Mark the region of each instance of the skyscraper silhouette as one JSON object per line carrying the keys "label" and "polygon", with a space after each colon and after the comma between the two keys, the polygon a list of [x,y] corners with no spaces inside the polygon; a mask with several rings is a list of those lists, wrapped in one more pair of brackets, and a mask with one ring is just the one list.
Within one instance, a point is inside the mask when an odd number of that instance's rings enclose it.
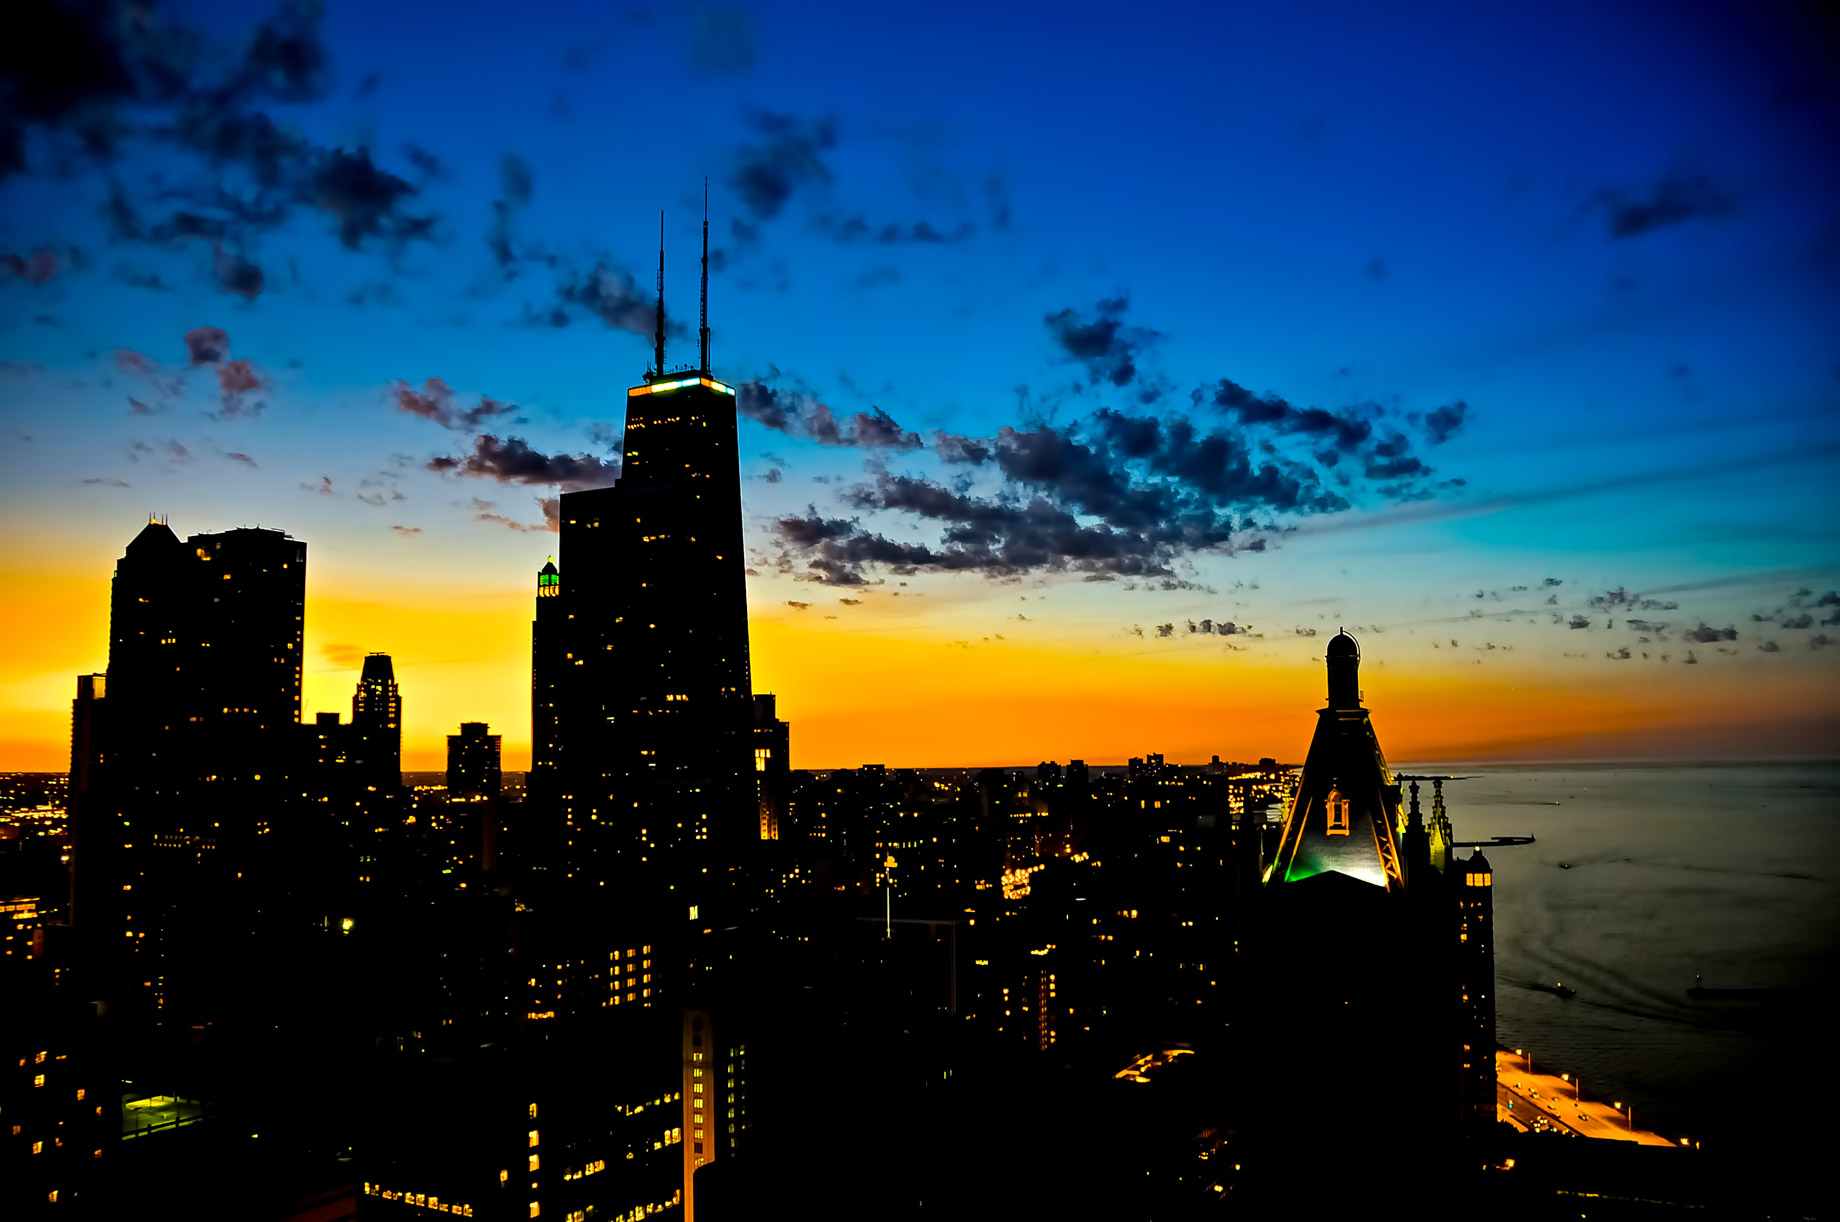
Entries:
{"label": "skyscraper silhouette", "polygon": [[385,653],[371,653],[364,659],[362,673],[352,700],[353,763],[365,780],[380,787],[397,788],[401,783],[401,746],[402,706],[391,657]]}
{"label": "skyscraper silhouette", "polygon": [[709,920],[760,837],[734,391],[708,369],[706,329],[700,369],[664,370],[662,287],[655,366],[628,392],[621,474],[614,487],[563,493],[560,512],[562,566],[546,565],[539,574],[533,640],[533,795],[552,798],[560,817],[560,846],[569,876],[595,887],[620,875],[628,883],[675,891],[673,903]]}
{"label": "skyscraper silhouette", "polygon": [[78,833],[89,855],[78,876],[84,922],[122,992],[156,1011],[205,1006],[219,990],[202,931],[220,922],[234,894],[261,886],[290,849],[294,829],[281,817],[299,745],[306,544],[277,530],[243,528],[179,540],[165,523],[144,526],[118,564],[112,591],[107,699],[87,704],[107,725],[91,727],[93,742],[108,742],[107,755],[83,762],[88,784]]}

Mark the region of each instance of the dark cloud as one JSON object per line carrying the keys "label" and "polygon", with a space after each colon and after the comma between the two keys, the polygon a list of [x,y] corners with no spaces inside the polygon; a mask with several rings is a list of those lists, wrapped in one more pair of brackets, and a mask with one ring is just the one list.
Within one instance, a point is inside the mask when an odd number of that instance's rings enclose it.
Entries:
{"label": "dark cloud", "polygon": [[559,533],[560,525],[560,497],[539,497],[537,500],[548,530]]}
{"label": "dark cloud", "polygon": [[[1211,398],[1213,406],[1236,417],[1243,426],[1266,428],[1277,434],[1303,436],[1332,447],[1344,455],[1367,455],[1373,463],[1383,463],[1407,458],[1408,442],[1397,432],[1377,439],[1371,417],[1379,413],[1372,404],[1335,411],[1313,407],[1299,409],[1277,394],[1257,395],[1230,379],[1222,379],[1214,386]],[[1454,411],[1457,427],[1468,408],[1454,404],[1438,411]]]}
{"label": "dark cloud", "polygon": [[[579,308],[599,318],[610,327],[648,336],[653,333],[656,323],[655,303],[652,297],[640,289],[631,273],[621,266],[601,261],[587,274],[567,273],[558,288],[558,300],[548,311],[533,319],[556,327],[567,326],[571,320],[570,307]],[[672,327],[673,334],[681,334],[681,329]]]}
{"label": "dark cloud", "polygon": [[1435,409],[1424,418],[1427,441],[1434,445],[1443,443],[1460,430],[1467,417],[1468,405],[1461,400]]}
{"label": "dark cloud", "polygon": [[1677,167],[1667,173],[1645,192],[1632,194],[1622,190],[1606,188],[1597,192],[1586,206],[1603,212],[1610,238],[1625,239],[1694,220],[1722,219],[1735,211],[1735,199],[1701,171]]}
{"label": "dark cloud", "polygon": [[762,477],[765,482],[776,484],[781,482],[783,477],[780,469],[776,467],[768,470]]}
{"label": "dark cloud", "polygon": [[1695,628],[1684,633],[1686,639],[1699,643],[1710,643],[1723,640],[1734,640],[1739,637],[1735,627],[1729,626],[1723,629],[1712,628],[1702,622]]}
{"label": "dark cloud", "polygon": [[[320,101],[330,94],[331,58],[321,33],[323,6],[315,0],[288,0],[229,51],[217,20],[193,25],[147,8],[101,2],[61,5],[49,0],[25,0],[25,17],[15,29],[32,29],[33,40],[8,40],[31,50],[7,65],[6,99],[0,106],[0,137],[0,175],[25,168],[18,139],[21,130],[39,127],[59,136],[60,156],[72,137],[98,165],[110,163],[128,137],[192,154],[205,164],[196,176],[182,163],[134,200],[120,181],[111,182],[105,217],[114,239],[173,246],[195,239],[215,244],[211,273],[222,290],[253,299],[262,289],[263,275],[250,254],[255,237],[279,227],[300,207],[330,214],[341,242],[353,249],[374,238],[391,247],[432,234],[433,218],[405,211],[417,188],[373,163],[369,151],[322,148],[277,123],[263,107]],[[429,156],[411,147],[408,157],[426,177],[433,168]],[[140,208],[163,210],[178,207],[157,220],[143,220]]]}
{"label": "dark cloud", "polygon": [[1569,622],[1570,629],[1589,629],[1591,621],[1587,617],[1580,615],[1574,615]]}
{"label": "dark cloud", "polygon": [[1759,651],[1770,653],[1780,652],[1781,648],[1779,644],[1772,640],[1765,640],[1758,645]]}
{"label": "dark cloud", "polygon": [[1165,638],[1173,636],[1175,626],[1171,623],[1165,623],[1156,626],[1156,635],[1160,638]]}
{"label": "dark cloud", "polygon": [[341,243],[348,249],[359,249],[366,238],[378,238],[393,244],[432,236],[432,216],[412,216],[402,211],[401,205],[418,191],[398,176],[376,168],[367,149],[360,149],[353,153],[333,149],[319,160],[306,187],[306,198],[311,204],[332,217]]}
{"label": "dark cloud", "polygon": [[992,451],[989,442],[936,430],[934,450],[943,461],[956,464],[960,463],[981,464],[989,458]]}
{"label": "dark cloud", "polygon": [[312,491],[324,496],[335,496],[333,482],[329,476],[323,476],[318,486],[304,483],[299,486],[304,490]]}
{"label": "dark cloud", "polygon": [[1295,635],[1303,637],[1314,637],[1318,635],[1318,629],[1314,627],[1297,627],[1293,630]]}
{"label": "dark cloud", "polygon": [[486,237],[487,246],[500,267],[508,270],[520,257],[513,245],[512,224],[516,214],[531,198],[533,190],[533,175],[528,162],[512,153],[501,158],[500,167],[501,190],[499,198],[493,201],[491,222]]}
{"label": "dark cloud", "polygon": [[825,215],[818,218],[817,226],[820,231],[842,244],[851,245],[860,243],[883,245],[917,244],[924,245],[946,245],[962,243],[975,236],[976,226],[966,220],[943,232],[924,220],[910,223],[892,222],[873,224],[860,215],[841,217]]}
{"label": "dark cloud", "polygon": [[445,167],[437,155],[412,142],[402,145],[402,155],[415,169],[424,183],[447,177]]}
{"label": "dark cloud", "polygon": [[1548,588],[1557,587],[1563,584],[1562,579],[1547,577],[1542,580],[1541,585],[1542,588]]}
{"label": "dark cloud", "polygon": [[872,407],[869,412],[855,412],[840,421],[830,407],[804,391],[771,387],[756,379],[739,385],[736,400],[738,413],[771,429],[797,437],[805,437],[827,446],[916,450],[924,445],[918,434],[904,429],[882,408]]}
{"label": "dark cloud", "polygon": [[265,278],[262,269],[239,253],[219,249],[214,252],[212,268],[220,291],[241,296],[252,302],[263,290]]}
{"label": "dark cloud", "polygon": [[[1188,586],[1175,567],[1197,553],[1229,554],[1264,549],[1271,516],[1326,514],[1350,507],[1348,498],[1326,486],[1315,467],[1282,456],[1268,441],[1254,446],[1241,430],[1202,430],[1184,417],[1143,416],[1103,409],[1074,424],[1003,428],[990,440],[935,433],[935,451],[950,464],[994,468],[1003,483],[993,496],[974,495],[965,481],[955,488],[873,467],[870,481],[848,490],[844,502],[854,510],[902,515],[940,533],[935,543],[896,540],[857,520],[796,515],[776,524],[784,570],[804,560],[811,580],[858,584],[869,569],[971,571],[1005,579],[1028,573],[1078,572],[1090,580],[1139,580],[1169,589]],[[840,433],[827,411],[814,411],[809,397],[757,385],[739,398],[740,410],[770,427],[827,440]],[[1424,494],[1402,480],[1424,466],[1398,453],[1403,437],[1361,438],[1379,476],[1398,481],[1370,489],[1388,500]]]}
{"label": "dark cloud", "polygon": [[1645,612],[1652,611],[1675,611],[1680,606],[1677,602],[1656,599],[1619,587],[1588,598],[1588,605],[1595,608],[1608,610]]}
{"label": "dark cloud", "polygon": [[184,338],[190,366],[196,368],[202,365],[218,363],[226,359],[229,351],[229,340],[226,332],[219,328],[206,326],[187,331]]}
{"label": "dark cloud", "polygon": [[785,604],[797,610],[807,610],[812,605],[808,602],[792,600],[787,600]]}
{"label": "dark cloud", "polygon": [[97,485],[121,488],[131,487],[130,483],[111,477],[90,477],[81,481],[86,485]]}
{"label": "dark cloud", "polygon": [[421,391],[417,391],[406,382],[398,381],[392,389],[392,397],[400,411],[430,420],[447,428],[467,432],[475,432],[493,418],[517,411],[516,407],[482,395],[475,407],[463,409],[456,407],[452,391],[441,378],[427,378]]}
{"label": "dark cloud", "polygon": [[259,464],[249,455],[242,452],[223,452],[225,457],[230,460],[244,465],[251,468],[256,468]]}
{"label": "dark cloud", "polygon": [[57,252],[47,249],[41,249],[29,255],[7,254],[0,255],[0,281],[15,278],[21,279],[34,286],[39,286],[48,282],[63,265]]}
{"label": "dark cloud", "polygon": [[822,156],[836,145],[836,125],[829,118],[807,121],[757,110],[747,117],[757,141],[737,148],[728,184],[757,221],[776,217],[795,192],[805,185],[829,182],[832,176]]}
{"label": "dark cloud", "polygon": [[1793,616],[1786,616],[1780,620],[1780,627],[1787,629],[1808,629],[1814,626],[1813,616],[1808,613],[1804,612]]}
{"label": "dark cloud", "polygon": [[475,438],[474,453],[460,458],[440,456],[428,461],[426,468],[437,473],[492,479],[506,484],[555,485],[571,490],[609,486],[618,476],[618,465],[587,454],[573,455],[562,453],[547,455],[533,449],[522,438],[508,437],[501,441],[496,435],[484,434]]}
{"label": "dark cloud", "polygon": [[1156,331],[1124,324],[1123,317],[1129,305],[1128,297],[1099,300],[1090,319],[1073,309],[1067,308],[1044,316],[1044,323],[1061,349],[1084,366],[1095,380],[1117,387],[1127,386],[1136,376],[1139,351],[1161,338]]}

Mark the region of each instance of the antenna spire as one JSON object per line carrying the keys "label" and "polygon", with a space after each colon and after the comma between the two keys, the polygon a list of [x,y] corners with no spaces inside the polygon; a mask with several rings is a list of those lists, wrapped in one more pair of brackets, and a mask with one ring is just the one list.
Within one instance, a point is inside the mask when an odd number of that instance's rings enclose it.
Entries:
{"label": "antenna spire", "polygon": [[661,209],[660,218],[660,239],[657,290],[654,375],[662,378],[665,368],[665,315],[664,292],[664,213]]}
{"label": "antenna spire", "polygon": [[700,372],[706,376],[710,374],[710,333],[708,325],[708,284],[709,266],[708,245],[709,233],[708,210],[708,181],[706,176],[705,185],[701,289],[700,346]]}

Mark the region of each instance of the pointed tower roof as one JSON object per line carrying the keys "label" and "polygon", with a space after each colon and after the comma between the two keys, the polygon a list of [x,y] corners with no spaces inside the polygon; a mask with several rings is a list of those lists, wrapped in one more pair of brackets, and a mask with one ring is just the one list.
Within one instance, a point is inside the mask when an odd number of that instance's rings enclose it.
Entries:
{"label": "pointed tower roof", "polygon": [[137,560],[163,557],[167,554],[182,552],[185,547],[166,523],[156,519],[150,521],[127,546],[126,552],[129,557]]}
{"label": "pointed tower roof", "polygon": [[1390,891],[1403,890],[1405,882],[1400,861],[1400,793],[1385,760],[1366,709],[1360,706],[1358,680],[1359,648],[1355,639],[1343,632],[1328,642],[1328,706],[1318,712],[1319,721],[1267,882],[1282,885],[1332,871]]}

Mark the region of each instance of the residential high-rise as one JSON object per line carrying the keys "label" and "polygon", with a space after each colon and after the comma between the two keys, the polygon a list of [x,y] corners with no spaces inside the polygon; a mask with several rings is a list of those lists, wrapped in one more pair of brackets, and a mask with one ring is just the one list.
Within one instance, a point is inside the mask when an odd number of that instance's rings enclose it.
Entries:
{"label": "residential high-rise", "polygon": [[369,783],[395,788],[401,785],[401,740],[402,708],[400,694],[394,677],[392,659],[388,653],[372,652],[364,658],[362,673],[352,700],[352,763]]}
{"label": "residential high-rise", "polygon": [[[75,835],[87,860],[76,865],[83,922],[123,990],[159,1012],[176,992],[202,998],[223,986],[200,931],[223,921],[227,896],[264,885],[307,832],[284,817],[299,748],[306,545],[278,530],[243,528],[179,540],[164,522],[144,526],[117,566],[112,592],[107,700],[93,677],[78,701],[79,728],[72,769],[86,778]],[[97,735],[96,714],[106,706],[106,734]]]}
{"label": "residential high-rise", "polygon": [[459,735],[448,735],[446,784],[450,797],[497,797],[501,789],[501,758],[502,736],[490,734],[488,723],[462,722]]}

